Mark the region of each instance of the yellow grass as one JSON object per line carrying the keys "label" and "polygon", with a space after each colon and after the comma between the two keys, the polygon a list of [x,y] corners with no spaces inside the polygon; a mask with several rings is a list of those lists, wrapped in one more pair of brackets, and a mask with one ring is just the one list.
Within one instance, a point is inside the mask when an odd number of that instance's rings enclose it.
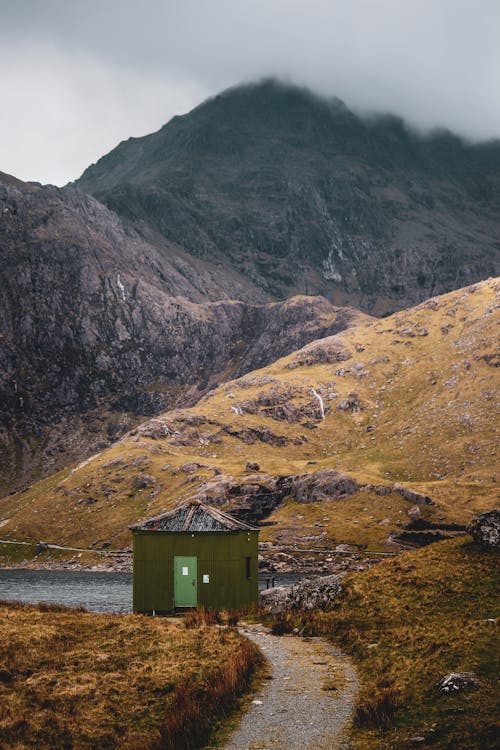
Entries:
{"label": "yellow grass", "polygon": [[[351,574],[343,579],[343,591],[332,611],[291,618],[281,628],[306,627],[306,632],[326,635],[351,653],[357,665],[361,687],[353,737],[356,750],[400,750],[413,747],[411,737],[424,736],[426,748],[431,746],[437,750],[491,750],[497,746],[500,710],[498,686],[499,661],[498,634],[500,587],[498,550],[486,551],[460,538],[439,543],[418,551],[407,552],[393,560],[387,560],[363,573]],[[444,696],[436,686],[446,674],[457,671],[474,672],[480,679],[480,689]]]}
{"label": "yellow grass", "polygon": [[204,625],[202,620],[191,627],[164,619],[87,613],[55,607],[55,612],[34,607],[0,603],[0,749],[7,750],[70,748],[75,750],[117,748],[125,750],[183,748],[197,746],[205,740],[245,687],[260,658],[252,644],[243,640],[234,629],[221,629]]}
{"label": "yellow grass", "polygon": [[276,525],[263,527],[259,539],[264,542],[268,541],[279,545],[312,548],[332,549],[338,544],[358,545],[371,551],[394,551],[395,546],[388,544],[388,531],[409,522],[406,513],[409,504],[398,494],[394,493],[382,497],[365,491],[327,503],[318,502],[303,504],[287,501],[270,516]]}
{"label": "yellow grass", "polygon": [[[475,513],[494,507],[499,497],[495,471],[498,418],[498,372],[495,355],[498,332],[498,280],[489,280],[380,320],[369,322],[343,332],[335,338],[351,355],[345,362],[294,366],[296,353],[241,379],[217,388],[192,409],[170,412],[159,419],[169,425],[169,433],[154,440],[140,428],[80,467],[35,485],[26,492],[0,500],[1,537],[56,542],[81,546],[110,542],[112,549],[127,548],[131,542],[128,525],[192,496],[206,481],[228,477],[241,480],[248,475],[244,465],[250,460],[259,462],[262,472],[272,475],[295,474],[326,468],[345,470],[361,482],[388,484],[399,482],[430,495],[439,503],[430,513],[430,520],[466,523]],[[328,504],[328,539],[382,548],[390,531],[396,531],[407,506],[402,500],[371,497],[364,505],[359,497]],[[312,389],[320,390],[329,410],[324,420],[305,418],[293,423],[275,420],[268,414],[235,413],[235,407],[270,391],[286,394],[287,403],[299,407],[317,403]],[[338,411],[337,404],[351,392],[357,393],[363,408],[362,412]],[[269,443],[248,431],[264,429],[287,442],[283,446]],[[153,486],[137,490],[137,475],[144,472],[156,478]],[[283,533],[294,525],[287,511],[281,509],[272,519],[284,524]],[[194,474],[184,473],[182,466],[191,461],[201,465]],[[389,526],[376,528],[387,516],[391,518]],[[314,512],[308,509],[303,515],[308,519]]]}

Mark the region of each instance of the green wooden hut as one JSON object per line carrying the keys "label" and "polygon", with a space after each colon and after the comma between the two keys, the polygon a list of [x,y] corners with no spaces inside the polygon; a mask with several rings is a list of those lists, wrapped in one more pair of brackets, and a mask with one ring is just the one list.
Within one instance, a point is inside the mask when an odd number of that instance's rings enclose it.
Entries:
{"label": "green wooden hut", "polygon": [[135,613],[167,613],[185,608],[204,607],[208,609],[229,609],[242,607],[258,600],[258,529],[216,508],[197,501],[186,501],[171,512],[162,514],[130,527],[133,533],[133,608]]}

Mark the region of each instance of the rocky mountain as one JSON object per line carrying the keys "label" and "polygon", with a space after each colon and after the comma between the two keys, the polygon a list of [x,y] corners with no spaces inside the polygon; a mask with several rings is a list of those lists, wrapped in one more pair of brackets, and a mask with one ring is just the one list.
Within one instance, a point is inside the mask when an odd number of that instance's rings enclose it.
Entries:
{"label": "rocky mountain", "polygon": [[[176,405],[191,403],[212,384],[263,365],[317,337],[337,331],[367,317],[350,308],[334,308],[326,299],[298,297],[279,303],[259,304],[263,295],[239,282],[230,269],[222,272],[215,264],[192,258],[153,232],[140,233],[93,198],[74,188],[43,187],[0,174],[0,486],[4,491],[24,483],[31,477],[49,473],[106,446],[139,420]],[[254,301],[233,301],[231,296]]]}
{"label": "rocky mountain", "polygon": [[146,138],[130,139],[87,170],[77,184],[60,189],[0,176],[0,489],[6,492],[97,452],[143,419],[171,408],[189,405],[216,384],[266,365],[317,338],[336,333],[368,318],[345,303],[383,314],[439,292],[496,273],[499,247],[500,144],[469,145],[448,133],[419,137],[394,117],[361,119],[336,100],[327,102],[302,89],[269,81],[228,90]]}
{"label": "rocky mountain", "polygon": [[[339,543],[381,552],[395,549],[396,542],[419,543],[426,536],[436,539],[464,528],[474,514],[496,507],[499,498],[495,474],[498,418],[498,356],[497,339],[500,299],[500,282],[497,278],[439,297],[381,320],[371,320],[318,340],[263,368],[215,388],[191,408],[173,410],[144,422],[107,449],[72,470],[67,469],[22,492],[0,500],[3,538],[117,550],[130,547],[129,525],[191,497],[216,504],[251,520],[265,519],[271,522],[260,531],[269,558],[288,561],[301,555],[307,559],[319,547],[323,563]],[[34,547],[18,550],[13,544],[4,554],[33,554]]]}
{"label": "rocky mountain", "polygon": [[498,274],[500,241],[500,141],[470,145],[447,131],[420,136],[395,117],[362,118],[349,111],[339,100],[326,101],[303,89],[270,81],[233,88],[203,103],[187,115],[176,117],[154,134],[125,141],[85,171],[77,185],[144,230],[153,230],[185,251],[187,255],[217,264],[222,274],[232,273],[243,288],[258,288],[267,299],[278,299],[299,293],[325,295],[336,304],[348,303],[377,314],[404,308],[429,297]]}

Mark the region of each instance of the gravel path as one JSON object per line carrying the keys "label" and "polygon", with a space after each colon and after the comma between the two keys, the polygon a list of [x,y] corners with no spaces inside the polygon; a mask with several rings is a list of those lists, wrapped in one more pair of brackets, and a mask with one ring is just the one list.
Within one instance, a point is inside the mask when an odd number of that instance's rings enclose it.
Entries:
{"label": "gravel path", "polygon": [[244,716],[239,727],[225,746],[223,750],[258,750],[271,748],[277,750],[345,750],[348,746],[344,735],[351,722],[357,689],[356,673],[348,657],[344,655],[323,639],[316,638],[306,639],[294,636],[273,636],[261,625],[242,626],[240,632],[258,645],[267,659],[271,668],[272,677],[255,696],[250,709]]}

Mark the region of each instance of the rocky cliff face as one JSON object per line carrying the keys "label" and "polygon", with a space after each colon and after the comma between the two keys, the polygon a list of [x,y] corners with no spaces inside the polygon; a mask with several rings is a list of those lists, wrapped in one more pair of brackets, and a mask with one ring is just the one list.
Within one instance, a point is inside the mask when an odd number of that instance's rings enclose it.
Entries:
{"label": "rocky cliff face", "polygon": [[[281,303],[262,305],[226,299],[231,294],[260,297],[208,262],[194,262],[179,249],[150,234],[147,239],[94,199],[73,188],[61,189],[27,184],[0,174],[0,413],[0,453],[5,489],[18,485],[37,472],[52,471],[109,443],[143,416],[150,416],[172,406],[189,403],[210,386],[229,376],[263,365],[315,338],[341,329],[364,316],[353,310],[336,308],[322,298],[297,298]],[[218,302],[206,302],[208,296],[226,298]]]}
{"label": "rocky cliff face", "polygon": [[230,269],[243,287],[257,287],[264,296],[275,299],[298,293],[325,295],[339,305],[348,302],[370,312],[382,313],[406,307],[429,297],[497,274],[500,240],[500,142],[471,146],[448,132],[421,137],[410,131],[399,119],[387,116],[369,120],[357,117],[338,101],[324,101],[301,89],[269,82],[230,89],[184,116],[175,118],[152,136],[129,139],[86,170],[77,184],[125,217],[149,226],[192,256],[218,263],[225,274]]}

